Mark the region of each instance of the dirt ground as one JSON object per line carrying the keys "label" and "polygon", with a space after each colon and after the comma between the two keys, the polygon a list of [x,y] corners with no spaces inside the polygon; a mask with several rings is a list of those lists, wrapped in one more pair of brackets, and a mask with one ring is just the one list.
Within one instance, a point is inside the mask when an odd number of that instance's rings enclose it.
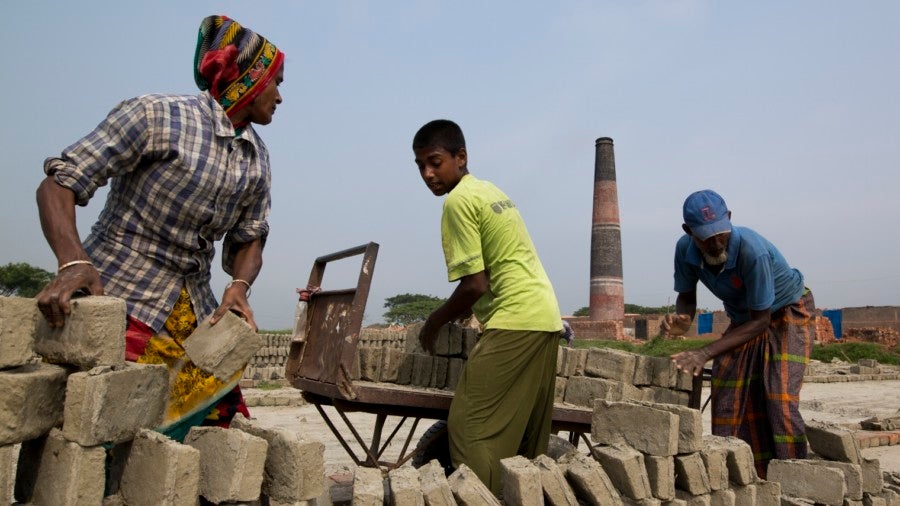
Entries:
{"label": "dirt ground", "polygon": [[[872,416],[882,417],[896,415],[900,410],[900,381],[867,381],[840,383],[806,383],[801,393],[801,411],[805,419],[835,423],[851,427],[863,420]],[[332,433],[315,407],[310,405],[295,407],[251,407],[251,415],[263,426],[284,428],[302,433],[305,437],[320,440],[325,444],[326,475],[345,473],[356,465]],[[900,445],[862,449],[864,457],[879,458],[882,470],[900,472]],[[368,445],[377,416],[367,413],[350,413],[347,417]],[[364,455],[351,432],[332,408],[324,407],[326,412],[361,460]],[[395,459],[400,451],[412,420],[408,419],[383,454],[386,458]],[[413,447],[421,435],[434,421],[421,420],[409,444]],[[401,419],[394,417],[389,417],[383,430],[382,443]],[[708,407],[703,416],[706,433],[710,430],[709,412]],[[279,394],[292,394],[298,391],[286,391]],[[708,391],[704,391],[703,399],[707,399]]]}

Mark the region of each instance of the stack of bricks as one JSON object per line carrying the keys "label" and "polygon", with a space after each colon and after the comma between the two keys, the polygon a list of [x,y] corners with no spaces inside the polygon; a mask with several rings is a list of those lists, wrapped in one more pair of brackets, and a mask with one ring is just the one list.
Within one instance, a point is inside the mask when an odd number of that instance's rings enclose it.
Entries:
{"label": "stack of bricks", "polygon": [[414,504],[446,505],[461,504],[498,505],[502,504],[607,505],[696,505],[763,506],[828,504],[900,506],[899,486],[884,481],[877,460],[861,459],[848,436],[827,427],[821,435],[813,428],[809,443],[832,461],[818,459],[771,461],[767,480],[758,478],[750,446],[738,438],[703,435],[699,410],[676,405],[644,402],[618,402],[598,400],[593,411],[592,438],[596,445],[590,448],[590,456],[572,449],[554,459],[544,454],[532,460],[519,456],[501,459],[502,502],[498,500],[466,465],[462,465],[447,478],[436,459],[416,471],[408,466],[390,471],[386,478],[376,469],[356,469],[351,500],[357,505]]}
{"label": "stack of bricks", "polygon": [[668,357],[652,357],[606,348],[575,349],[561,347],[558,352],[556,387],[556,402],[591,408],[597,399],[617,401],[643,401],[687,405],[692,387],[693,378],[690,374],[679,371]]}
{"label": "stack of bricks", "polygon": [[900,369],[896,366],[879,364],[876,359],[859,359],[856,364],[849,364],[845,362],[833,363],[823,363],[812,360],[805,370],[804,382],[828,383],[837,382],[874,381],[896,380],[900,378]]}
{"label": "stack of bricks", "polygon": [[363,328],[360,332],[359,346],[372,347],[405,349],[407,330],[405,327],[389,327],[385,328]]}
{"label": "stack of bricks", "polygon": [[366,381],[398,384],[421,388],[431,388],[449,390],[455,389],[465,361],[477,338],[476,330],[453,323],[441,327],[435,343],[435,351],[433,355],[422,349],[417,336],[423,324],[415,324],[407,327],[402,348],[395,347],[368,346],[379,341],[361,341],[358,349],[358,366],[354,372],[354,379]]}
{"label": "stack of bricks", "polygon": [[[813,421],[806,424],[806,433],[812,454],[807,460],[773,460],[768,466],[768,480],[780,483],[785,496],[828,505],[876,505],[895,506],[900,505],[900,495],[897,490],[885,486],[878,459],[868,459],[861,456],[859,446],[852,432],[842,427]],[[797,501],[788,504],[802,504]]]}
{"label": "stack of bricks", "polygon": [[816,316],[815,319],[816,333],[815,338],[818,344],[831,344],[835,342],[834,328],[829,318],[822,316]]}
{"label": "stack of bricks", "polygon": [[244,371],[242,379],[248,381],[242,382],[242,386],[253,387],[259,382],[276,382],[285,380],[284,370],[290,348],[292,337],[288,334],[260,334],[263,344],[252,358]]}
{"label": "stack of bricks", "polygon": [[870,342],[884,345],[888,348],[893,348],[897,346],[898,342],[898,332],[892,328],[888,327],[855,327],[847,329],[844,335],[844,340]]}
{"label": "stack of bricks", "polygon": [[[52,330],[40,315],[33,299],[0,297],[0,503],[65,504],[197,504],[200,495],[213,502],[245,502],[267,497],[270,504],[293,504],[322,495],[324,470],[322,443],[303,440],[298,435],[255,427],[250,421],[238,421],[241,430],[207,427],[190,429],[183,445],[149,429],[160,426],[168,401],[169,373],[166,366],[125,362],[124,334],[126,322],[124,301],[110,297],[90,297],[73,300],[66,326]],[[204,339],[197,332],[184,343],[186,348],[193,341],[193,361],[206,365],[215,376],[235,374],[255,351],[254,334],[237,316],[226,316],[215,328],[216,349],[203,350]],[[237,343],[233,349],[220,343]]]}

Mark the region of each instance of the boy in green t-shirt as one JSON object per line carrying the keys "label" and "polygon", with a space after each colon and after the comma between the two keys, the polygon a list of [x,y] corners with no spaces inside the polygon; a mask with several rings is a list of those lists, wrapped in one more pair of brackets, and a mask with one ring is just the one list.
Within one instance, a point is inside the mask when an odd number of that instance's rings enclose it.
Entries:
{"label": "boy in green t-shirt", "polygon": [[428,317],[418,337],[424,348],[432,353],[438,328],[471,309],[484,328],[483,335],[472,351],[458,383],[448,419],[451,458],[455,467],[466,463],[496,495],[501,489],[500,460],[518,454],[533,458],[546,451],[552,418],[558,341],[562,327],[558,304],[551,284],[542,266],[516,205],[498,188],[469,174],[464,136],[458,125],[448,120],[435,120],[424,125],[416,134],[413,141],[415,161],[428,188],[437,196],[445,195],[441,225],[442,239],[449,281],[460,281],[449,299]]}

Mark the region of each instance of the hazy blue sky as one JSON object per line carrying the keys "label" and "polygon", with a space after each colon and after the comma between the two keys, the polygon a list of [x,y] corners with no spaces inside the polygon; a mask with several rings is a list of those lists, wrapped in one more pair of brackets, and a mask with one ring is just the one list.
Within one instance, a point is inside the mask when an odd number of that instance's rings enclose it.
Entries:
{"label": "hazy blue sky", "polygon": [[[413,133],[428,120],[447,117],[460,123],[467,137],[471,172],[498,185],[518,204],[566,315],[588,303],[594,139],[607,135],[615,140],[626,302],[657,306],[673,300],[672,259],[685,196],[696,189],[713,188],[725,196],[736,224],[752,227],[774,242],[790,262],[804,273],[820,307],[900,305],[900,198],[900,2],[890,1],[635,1],[533,2],[529,1],[151,2],[30,0],[4,3],[0,39],[6,55],[1,88],[7,114],[0,131],[4,183],[0,195],[3,237],[0,262],[25,261],[53,271],[57,264],[41,234],[34,199],[43,161],[91,130],[119,100],[150,92],[195,94],[192,63],[199,22],[206,14],[226,14],[268,37],[287,54],[282,103],[272,124],[258,129],[270,149],[273,169],[273,207],[264,267],[250,298],[262,328],[287,328],[292,318],[296,287],[305,286],[314,257],[370,241],[381,243],[366,322],[380,321],[384,297],[407,292],[449,296],[439,234],[441,204],[420,181],[410,147]],[[325,273],[326,289],[353,285],[358,265],[343,261]],[[106,196],[99,193],[87,208],[78,208],[79,230],[85,237]],[[699,306],[720,309],[720,302],[701,290]],[[228,278],[215,264],[214,287],[219,294]]]}

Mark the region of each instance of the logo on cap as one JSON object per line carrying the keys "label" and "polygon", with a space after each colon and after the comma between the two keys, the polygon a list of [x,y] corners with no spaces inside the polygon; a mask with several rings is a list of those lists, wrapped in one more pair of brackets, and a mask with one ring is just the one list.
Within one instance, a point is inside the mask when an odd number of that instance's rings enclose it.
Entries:
{"label": "logo on cap", "polygon": [[716,219],[716,214],[712,210],[710,206],[705,207],[701,208],[701,212],[703,219],[707,222],[712,221]]}

